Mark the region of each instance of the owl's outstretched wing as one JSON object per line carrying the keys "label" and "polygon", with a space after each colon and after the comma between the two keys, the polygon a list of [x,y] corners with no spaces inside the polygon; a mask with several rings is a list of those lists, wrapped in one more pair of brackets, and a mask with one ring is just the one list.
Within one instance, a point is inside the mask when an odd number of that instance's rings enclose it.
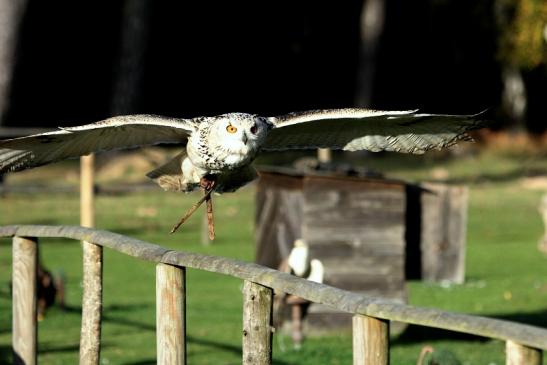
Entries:
{"label": "owl's outstretched wing", "polygon": [[51,132],[13,139],[0,141],[0,175],[7,172],[16,171],[39,166],[64,159],[74,158],[94,152],[166,143],[185,143],[195,128],[192,120],[170,118],[148,115],[132,115],[109,118],[103,121],[81,126],[65,128]]}
{"label": "owl's outstretched wing", "polygon": [[332,110],[319,110],[289,114],[282,116],[267,118],[273,126],[262,149],[266,151],[297,149],[327,148],[354,151],[358,150],[381,151],[391,151],[411,153],[421,153],[433,149],[438,149],[452,145],[459,140],[468,139],[467,131],[484,127],[486,122],[480,120],[478,115],[453,115],[419,114],[414,111],[380,111],[364,109],[334,109]]}

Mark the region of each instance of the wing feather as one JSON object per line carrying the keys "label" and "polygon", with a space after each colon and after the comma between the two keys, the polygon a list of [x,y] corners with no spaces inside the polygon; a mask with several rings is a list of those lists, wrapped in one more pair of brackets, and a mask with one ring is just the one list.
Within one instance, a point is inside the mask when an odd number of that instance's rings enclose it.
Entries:
{"label": "wing feather", "polygon": [[273,127],[268,136],[262,150],[271,151],[293,149],[305,149],[324,148],[339,149],[351,151],[364,150],[375,151],[391,151],[411,153],[421,153],[433,149],[439,149],[450,146],[463,139],[469,139],[468,131],[484,127],[487,123],[479,118],[481,114],[468,115],[419,114],[414,111],[378,111],[366,109],[332,109],[288,114],[280,117],[267,118]]}
{"label": "wing feather", "polygon": [[103,121],[81,126],[65,128],[50,132],[24,137],[0,141],[0,174],[40,166],[45,164],[70,158],[74,158],[94,152],[127,148],[164,143],[185,143],[195,128],[192,120],[168,118],[164,117],[147,115],[131,115],[110,118]]}

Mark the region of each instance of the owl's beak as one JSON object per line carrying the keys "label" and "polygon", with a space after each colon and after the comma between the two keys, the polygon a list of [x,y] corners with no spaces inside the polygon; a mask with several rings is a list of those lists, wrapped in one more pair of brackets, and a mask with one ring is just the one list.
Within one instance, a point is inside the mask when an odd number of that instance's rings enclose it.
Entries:
{"label": "owl's beak", "polygon": [[248,141],[248,137],[246,133],[244,131],[243,133],[242,140],[245,145],[246,145]]}

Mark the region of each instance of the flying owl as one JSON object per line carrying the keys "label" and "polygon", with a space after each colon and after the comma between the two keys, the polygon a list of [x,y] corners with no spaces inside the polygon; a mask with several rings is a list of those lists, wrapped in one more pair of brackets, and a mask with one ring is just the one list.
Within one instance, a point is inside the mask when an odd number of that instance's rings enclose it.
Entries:
{"label": "flying owl", "polygon": [[30,136],[0,141],[0,174],[31,168],[70,158],[74,158],[94,152],[150,145],[173,143],[186,145],[171,161],[146,174],[166,190],[188,192],[201,187],[205,192],[204,197],[194,205],[192,212],[204,201],[210,201],[210,193],[232,192],[259,176],[251,164],[260,151],[326,148],[353,151],[361,150],[418,153],[450,146],[463,139],[469,139],[467,131],[483,127],[485,123],[476,115],[449,115],[421,114],[414,111],[384,111],[350,108],[290,113],[282,116],[266,117],[243,113],[232,113],[211,117],[198,117],[190,119],[182,119],[148,115],[118,116],[87,125],[64,128],[54,131]]}

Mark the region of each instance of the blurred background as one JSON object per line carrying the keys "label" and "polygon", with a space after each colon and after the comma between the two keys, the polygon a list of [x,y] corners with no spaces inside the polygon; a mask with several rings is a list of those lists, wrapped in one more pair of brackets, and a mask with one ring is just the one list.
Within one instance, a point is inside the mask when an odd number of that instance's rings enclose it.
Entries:
{"label": "blurred background", "polygon": [[[125,0],[100,2],[17,0],[0,0],[0,139],[32,130],[83,124],[122,114],[147,113],[186,118],[230,112],[248,112],[269,116],[300,110],[357,106],[391,110],[418,109],[427,113],[472,114],[486,110],[495,127],[475,134],[478,143],[461,143],[453,149],[416,156],[391,153],[333,153],[333,164],[343,172],[382,178],[398,192],[374,190],[361,205],[367,214],[349,223],[365,230],[379,229],[407,245],[382,261],[397,269],[380,271],[371,290],[391,288],[395,272],[398,298],[409,304],[510,320],[547,328],[547,107],[547,2],[543,0],[383,0],[230,2]],[[96,227],[176,249],[254,261],[273,256],[260,229],[279,236],[270,218],[260,224],[262,183],[283,189],[271,176],[238,191],[215,199],[216,238],[213,244],[206,238],[206,221],[194,215],[176,235],[167,234],[176,220],[198,197],[164,192],[143,176],[180,150],[156,147],[97,155],[95,181]],[[105,249],[103,345],[100,364],[156,364],[154,266]],[[191,269],[188,273],[188,354],[190,362],[202,364],[241,364],[241,281]],[[79,166],[77,159],[5,176],[0,186],[0,225],[23,224],[80,225]],[[39,359],[41,364],[77,363],[81,317],[82,247],[66,240],[44,239],[40,249],[41,262],[57,277],[63,278],[64,307],[52,306],[39,326]],[[465,364],[501,364],[506,360],[503,342],[410,325],[392,341],[391,364],[414,364],[425,346],[452,351]],[[307,331],[301,350],[293,349],[290,337],[279,330],[274,339],[274,363],[281,365],[351,363],[351,334],[347,331]],[[435,268],[441,271],[458,263],[458,280],[417,280],[407,272],[408,264],[419,268],[425,234],[413,232],[425,222],[448,231],[455,220],[460,230],[441,236],[429,252],[435,259],[447,253]],[[11,363],[11,241],[0,240],[0,363]],[[455,210],[448,204],[433,204],[440,210],[410,209],[420,196],[410,194],[417,185],[432,189],[431,183],[462,192]],[[315,151],[260,155],[256,164],[313,166]],[[360,279],[374,267],[353,254],[355,266],[337,263]],[[279,217],[299,224],[300,210],[279,210]],[[449,241],[460,242],[455,260]],[[387,241],[380,235],[379,256]],[[298,203],[291,194],[284,203]],[[336,259],[342,250],[328,251]]]}
{"label": "blurred background", "polygon": [[546,130],[546,110],[541,106],[547,94],[547,2],[535,0],[492,0],[470,1],[420,0],[411,2],[400,0],[350,0],[341,2],[283,1],[264,3],[228,2],[155,2],[143,0],[96,2],[5,0],[0,3],[0,30],[2,45],[0,49],[0,106],[2,126],[33,127],[53,127],[93,121],[117,114],[150,113],[183,117],[238,111],[269,115],[307,109],[357,106],[397,110],[418,108],[425,112],[454,113],[476,113],[489,108],[504,126],[519,126],[537,134]]}

